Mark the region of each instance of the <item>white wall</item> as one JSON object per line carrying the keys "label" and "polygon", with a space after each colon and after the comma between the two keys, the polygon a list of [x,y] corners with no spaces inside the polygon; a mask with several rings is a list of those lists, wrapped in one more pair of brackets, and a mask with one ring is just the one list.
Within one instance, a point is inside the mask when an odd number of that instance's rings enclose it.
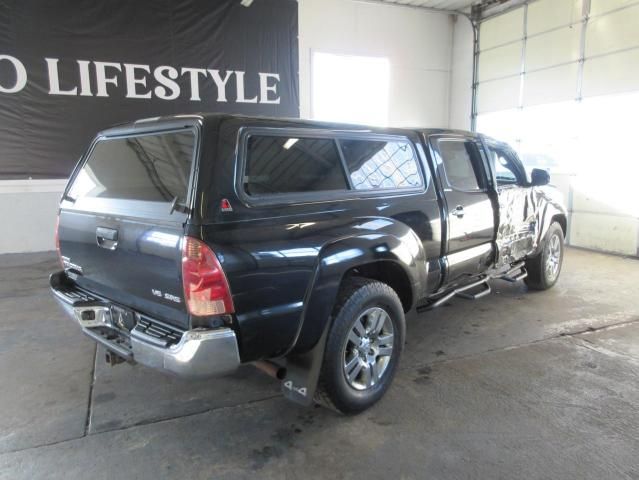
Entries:
{"label": "white wall", "polygon": [[30,252],[51,250],[55,249],[54,236],[54,229],[59,200],[66,181],[62,180],[13,180],[0,182],[0,223],[2,227],[0,235],[0,253]]}
{"label": "white wall", "polygon": [[454,24],[451,69],[450,96],[450,114],[449,127],[455,129],[470,130],[471,125],[473,63],[473,29],[469,19],[461,15],[456,17]]}
{"label": "white wall", "polygon": [[[389,106],[389,126],[404,126],[447,127],[449,120],[451,55],[453,32],[453,21],[450,15],[426,12],[410,8],[372,4],[349,0],[299,0],[300,111],[303,118],[311,118],[311,54],[313,50],[330,53],[385,57],[389,59],[391,67]],[[0,223],[3,227],[0,237],[0,253],[25,252],[50,250],[54,249],[53,232],[58,202],[65,182],[60,180],[40,181],[0,181]]]}
{"label": "white wall", "polygon": [[449,120],[449,93],[453,28],[451,16],[398,6],[373,4],[351,0],[299,0],[300,111],[303,118],[312,118],[311,91],[311,52],[316,51],[337,54],[383,57],[389,58],[391,69],[389,105],[389,126],[402,126],[447,127]]}

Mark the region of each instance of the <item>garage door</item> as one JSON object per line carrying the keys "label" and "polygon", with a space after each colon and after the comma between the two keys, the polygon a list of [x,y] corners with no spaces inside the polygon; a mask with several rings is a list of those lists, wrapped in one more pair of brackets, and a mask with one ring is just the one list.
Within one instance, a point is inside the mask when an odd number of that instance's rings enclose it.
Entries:
{"label": "garage door", "polygon": [[639,255],[639,194],[635,186],[639,171],[639,160],[635,145],[635,112],[639,110],[639,0],[539,0],[482,22],[480,26],[480,49],[478,75],[477,129],[514,144],[529,169],[536,167],[550,170],[552,179],[564,192],[571,211],[569,241],[575,245],[633,255]]}

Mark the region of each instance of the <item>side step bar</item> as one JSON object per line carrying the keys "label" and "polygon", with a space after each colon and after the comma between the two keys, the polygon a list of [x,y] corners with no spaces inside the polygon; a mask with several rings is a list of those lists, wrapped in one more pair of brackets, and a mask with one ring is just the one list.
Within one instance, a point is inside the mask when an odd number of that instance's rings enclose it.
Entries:
{"label": "side step bar", "polygon": [[[508,271],[484,276],[474,282],[455,289],[433,302],[417,306],[416,311],[420,313],[440,306],[456,296],[471,300],[475,300],[485,296],[491,293],[491,288],[488,281],[492,279],[499,279],[514,283],[527,277],[528,274],[525,268],[525,263],[523,261],[513,265]],[[483,287],[477,292],[469,292],[477,287]]]}
{"label": "side step bar", "polygon": [[457,292],[457,296],[467,299],[471,300],[475,300],[484,297],[492,292],[490,285],[486,282],[482,283],[484,284],[479,284],[484,288],[478,292],[474,293],[468,293],[464,290]]}
{"label": "side step bar", "polygon": [[492,277],[495,278],[500,279],[511,282],[516,282],[525,278],[529,275],[528,274],[525,268],[525,262],[520,262],[517,264],[513,265],[513,267],[509,270],[503,274],[498,276]]}
{"label": "side step bar", "polygon": [[[417,312],[420,313],[427,310],[439,307],[446,302],[456,296],[461,296],[462,298],[473,299],[477,299],[482,297],[491,293],[491,287],[487,282],[489,278],[486,276],[474,282],[456,289],[448,293],[434,302],[433,303],[417,307]],[[483,289],[480,292],[473,294],[466,292],[475,288],[482,285]]]}

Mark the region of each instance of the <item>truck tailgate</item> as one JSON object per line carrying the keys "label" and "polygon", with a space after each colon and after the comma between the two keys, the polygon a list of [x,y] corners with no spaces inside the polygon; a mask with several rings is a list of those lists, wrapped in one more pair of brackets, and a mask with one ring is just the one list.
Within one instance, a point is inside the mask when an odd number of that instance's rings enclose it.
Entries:
{"label": "truck tailgate", "polygon": [[196,137],[194,129],[178,131],[98,139],[70,181],[61,204],[58,232],[60,252],[65,269],[80,287],[125,306],[180,327],[188,327],[188,314],[185,306],[181,275],[181,246],[187,215],[173,207],[188,202]]}

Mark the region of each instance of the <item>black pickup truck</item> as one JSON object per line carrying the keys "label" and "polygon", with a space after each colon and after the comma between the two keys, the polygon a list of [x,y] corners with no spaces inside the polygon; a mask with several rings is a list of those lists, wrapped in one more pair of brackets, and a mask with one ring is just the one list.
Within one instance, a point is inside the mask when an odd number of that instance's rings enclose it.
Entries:
{"label": "black pickup truck", "polygon": [[135,362],[185,377],[209,377],[234,371],[242,363],[252,363],[280,380],[285,396],[306,405],[314,400],[345,413],[361,412],[379,399],[392,382],[405,341],[405,313],[437,307],[456,296],[474,299],[490,292],[489,279],[524,280],[530,288],[549,289],[557,280],[561,268],[567,214],[545,170],[533,170],[530,177],[509,145],[464,131],[413,129],[385,129],[287,119],[273,119],[214,114],[198,114],[147,119],[101,131],[77,165],[61,198],[56,239],[62,270],[50,276],[53,295],[78,322],[83,332],[105,347],[109,363]]}

